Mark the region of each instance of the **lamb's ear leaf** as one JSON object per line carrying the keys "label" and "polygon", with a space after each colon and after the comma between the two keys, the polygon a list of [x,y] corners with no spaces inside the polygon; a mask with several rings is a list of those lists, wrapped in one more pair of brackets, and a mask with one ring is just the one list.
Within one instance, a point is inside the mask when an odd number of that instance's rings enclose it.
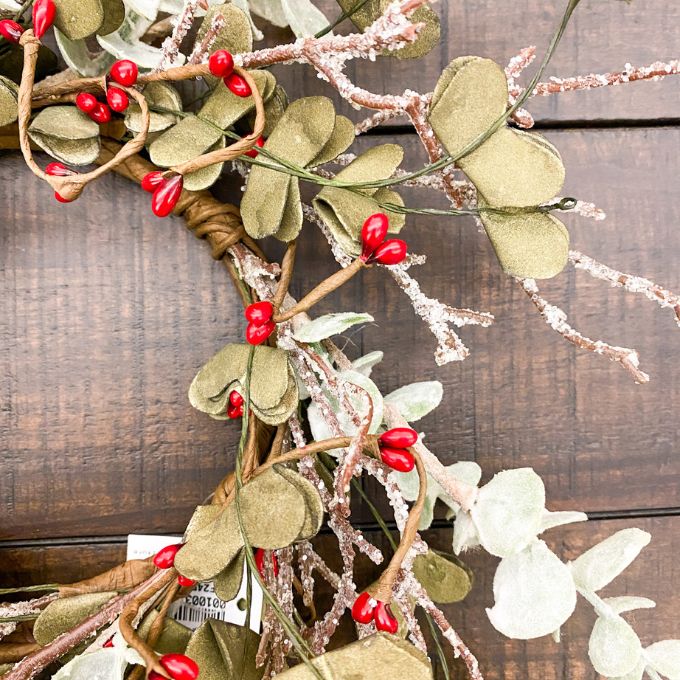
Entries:
{"label": "lamb's ear leaf", "polygon": [[598,673],[609,678],[624,676],[634,670],[639,662],[642,651],[642,647],[638,636],[629,624],[619,616],[610,616],[606,617],[599,617],[595,623],[589,641],[589,657],[593,666]]}
{"label": "lamb's ear leaf", "polygon": [[419,420],[432,411],[440,404],[443,394],[443,385],[438,381],[425,381],[406,385],[392,392],[384,397],[385,403],[396,407],[404,419],[410,423]]}
{"label": "lamb's ear leaf", "polygon": [[98,32],[104,21],[104,10],[101,0],[54,0],[56,11],[54,25],[68,38],[72,40],[83,39]]}
{"label": "lamb's ear leaf", "polygon": [[370,323],[375,320],[371,315],[366,313],[342,312],[327,314],[316,318],[295,329],[293,336],[298,341],[309,343],[317,342],[345,332],[350,328],[356,325]]}
{"label": "lamb's ear leaf", "polygon": [[86,115],[74,106],[59,105],[46,108],[39,112],[30,125],[28,131],[31,140],[56,159],[70,165],[86,165],[95,161],[100,151],[99,126]]}

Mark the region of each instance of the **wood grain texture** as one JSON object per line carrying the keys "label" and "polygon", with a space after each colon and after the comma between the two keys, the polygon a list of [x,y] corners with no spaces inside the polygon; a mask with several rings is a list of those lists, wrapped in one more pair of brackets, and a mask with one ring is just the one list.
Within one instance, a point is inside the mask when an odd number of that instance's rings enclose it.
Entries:
{"label": "wood grain texture", "polygon": [[[580,598],[575,613],[563,628],[561,645],[548,638],[523,642],[508,640],[493,629],[483,609],[493,605],[492,584],[497,560],[478,551],[463,558],[474,571],[475,581],[471,594],[461,603],[444,607],[445,614],[478,657],[486,680],[523,680],[527,678],[595,680],[596,676],[587,659],[587,643],[594,620],[592,608]],[[657,602],[657,609],[635,611],[625,616],[640,636],[644,645],[680,635],[676,616],[674,583],[680,578],[680,567],[675,557],[680,549],[680,517],[664,517],[630,520],[601,520],[551,530],[544,538],[563,560],[574,559],[586,549],[620,529],[635,526],[652,533],[652,542],[626,571],[602,592],[606,596],[628,594],[649,597]],[[18,547],[0,550],[0,570],[3,585],[65,581],[94,575],[124,560],[125,548],[123,543],[72,543],[63,545]],[[359,587],[366,587],[378,577],[380,568],[361,557],[357,561],[356,582]],[[333,568],[340,569],[336,542],[328,534],[315,538],[318,549],[324,553]],[[451,528],[428,531],[424,537],[433,547],[450,552]],[[367,530],[366,537],[389,555],[389,547],[382,533]],[[352,638],[353,630],[349,620],[345,620],[335,642],[339,644]],[[462,680],[467,677],[460,665],[449,657],[453,679]],[[328,604],[330,595],[319,580],[319,600]],[[438,678],[442,678],[436,655],[432,655]]]}
{"label": "wood grain texture", "polygon": [[[375,63],[362,60],[349,63],[347,72],[354,82],[374,92],[401,92],[407,87],[420,92],[431,91],[444,67],[457,56],[476,55],[494,59],[503,66],[524,47],[536,44],[541,59],[566,6],[566,0],[547,2],[533,0],[464,2],[460,0],[441,0],[432,6],[440,15],[442,26],[442,43],[421,60],[382,59]],[[561,77],[622,70],[627,62],[639,67],[659,60],[666,61],[678,58],[677,26],[680,22],[680,4],[671,2],[659,3],[654,0],[637,0],[633,2],[582,0],[545,75]],[[638,83],[584,93],[575,93],[534,99],[528,108],[540,123],[563,121],[640,120],[678,119],[677,101],[680,94],[680,75],[655,83]],[[331,96],[332,90],[317,78],[310,66],[278,67],[275,72],[287,90],[295,95],[324,94]],[[340,15],[335,0],[321,0],[317,3],[330,18]],[[363,114],[346,107],[346,113],[358,120]],[[339,32],[354,31],[350,22],[344,22]],[[282,31],[275,37],[288,41],[291,35]]]}

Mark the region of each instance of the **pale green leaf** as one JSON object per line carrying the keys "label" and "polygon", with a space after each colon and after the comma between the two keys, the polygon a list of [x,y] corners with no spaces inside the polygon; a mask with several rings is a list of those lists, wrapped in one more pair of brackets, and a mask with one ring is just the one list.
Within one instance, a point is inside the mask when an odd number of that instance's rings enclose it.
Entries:
{"label": "pale green leaf", "polygon": [[670,680],[680,680],[680,640],[671,639],[658,642],[651,645],[644,650],[644,655],[650,665],[660,674]]}
{"label": "pale green leaf", "polygon": [[352,362],[352,370],[361,373],[369,378],[373,368],[383,360],[384,353],[380,351],[373,351],[357,359]]}
{"label": "pale green leaf", "polygon": [[309,0],[281,0],[281,6],[285,15],[288,24],[297,38],[303,38],[312,37],[318,32],[324,29],[328,26],[329,22],[323,13]]}
{"label": "pale green leaf", "polygon": [[544,509],[539,533],[541,533],[552,528],[576,522],[588,521],[588,517],[585,513],[573,511],[566,511],[552,512]]}
{"label": "pale green leaf", "polygon": [[628,596],[620,596],[616,597],[606,598],[603,601],[617,614],[618,614],[639,609],[646,609],[653,608],[657,605],[654,601],[644,597]]}
{"label": "pale green leaf", "polygon": [[618,615],[613,617],[599,617],[594,626],[589,641],[589,647],[588,651],[591,662],[598,673],[607,677],[623,676],[634,670],[639,662],[642,650],[640,640],[630,625]]}
{"label": "pale green leaf", "polygon": [[297,341],[310,343],[317,342],[343,333],[354,325],[373,322],[374,318],[369,314],[365,313],[358,313],[347,312],[343,313],[332,313],[317,318],[296,329],[293,336]]}
{"label": "pale green leaf", "polygon": [[417,421],[432,411],[440,404],[443,394],[443,385],[438,381],[423,381],[404,386],[392,392],[384,397],[385,403],[395,406],[403,418],[409,422]]}
{"label": "pale green leaf", "polygon": [[144,661],[134,649],[127,647],[123,641],[122,644],[112,647],[98,649],[94,651],[80,654],[72,659],[52,676],[53,680],[123,680],[124,674],[129,664],[139,664],[144,665]]}
{"label": "pale green leaf", "polygon": [[85,40],[71,40],[55,27],[54,32],[57,45],[62,56],[69,67],[83,77],[94,77],[102,74],[107,71],[116,59],[106,51],[96,54],[91,53],[88,48]]}

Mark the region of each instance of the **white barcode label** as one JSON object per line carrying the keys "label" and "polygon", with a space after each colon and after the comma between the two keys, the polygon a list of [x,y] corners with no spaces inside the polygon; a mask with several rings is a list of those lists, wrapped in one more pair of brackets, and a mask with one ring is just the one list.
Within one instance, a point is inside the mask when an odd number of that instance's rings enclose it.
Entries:
{"label": "white barcode label", "polygon": [[[169,610],[169,615],[180,623],[192,629],[196,628],[208,618],[217,619],[245,626],[247,612],[245,610],[247,584],[246,580],[247,566],[244,561],[244,576],[239,593],[233,600],[224,602],[215,594],[212,582],[198,583],[184,599],[176,601]],[[127,547],[127,559],[143,559],[154,554],[167,545],[181,541],[181,537],[131,534],[128,538]],[[250,628],[256,632],[260,630],[263,595],[260,585],[252,578]]]}

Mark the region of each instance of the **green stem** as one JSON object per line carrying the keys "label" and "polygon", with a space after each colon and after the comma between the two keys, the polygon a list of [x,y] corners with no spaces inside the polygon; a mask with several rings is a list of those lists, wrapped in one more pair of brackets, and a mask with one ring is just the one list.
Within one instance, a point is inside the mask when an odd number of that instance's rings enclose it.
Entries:
{"label": "green stem", "polygon": [[38,585],[25,586],[9,588],[0,588],[0,595],[10,594],[14,593],[25,592],[56,591],[58,591],[60,584],[42,584]]}
{"label": "green stem", "polygon": [[315,34],[314,38],[320,38],[327,34],[344,20],[351,17],[365,5],[366,5],[369,0],[360,0],[353,5],[350,9],[342,12],[332,24],[330,24]]}
{"label": "green stem", "polygon": [[444,651],[439,638],[439,632],[430,614],[425,612],[428,625],[433,639],[443,672],[445,680],[450,680],[450,675],[447,662]]}
{"label": "green stem", "polygon": [[0,617],[0,624],[16,622],[29,621],[34,620],[38,618],[39,614],[30,614],[20,615],[5,617]]}

